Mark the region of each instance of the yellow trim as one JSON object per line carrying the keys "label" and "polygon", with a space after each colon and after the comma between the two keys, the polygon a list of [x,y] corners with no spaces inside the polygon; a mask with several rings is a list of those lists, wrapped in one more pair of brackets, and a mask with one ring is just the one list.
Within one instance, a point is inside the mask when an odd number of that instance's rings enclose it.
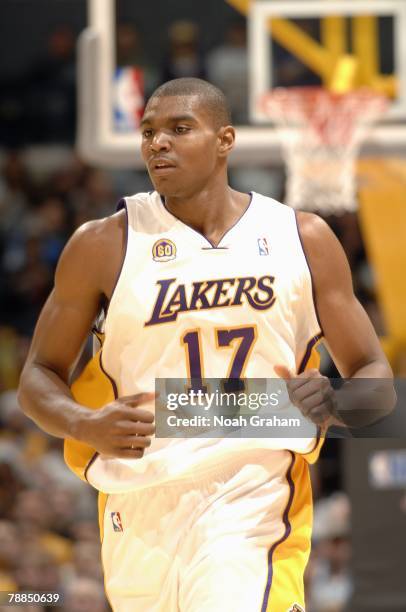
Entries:
{"label": "yellow trim", "polygon": [[[78,403],[92,410],[96,410],[113,401],[115,397],[113,386],[111,381],[103,371],[100,363],[101,357],[101,348],[87,364],[78,378],[71,386],[71,391],[74,398]],[[85,472],[88,465],[95,453],[95,449],[84,443],[73,439],[66,439],[64,443],[64,459],[69,468],[81,479],[86,481]]]}
{"label": "yellow trim", "polygon": [[326,433],[326,429],[320,429],[318,438],[317,439],[314,447],[310,452],[299,454],[309,465],[315,463],[318,459],[322,448],[324,444]]}
{"label": "yellow trim", "polygon": [[[311,464],[316,462],[320,454],[321,449],[324,443],[326,431],[322,430],[319,437],[316,441],[315,446],[312,450],[306,453],[299,455],[304,458],[307,463]],[[312,348],[309,358],[304,371],[311,369],[320,369],[320,355],[318,351],[317,352],[317,347],[322,340],[322,336]],[[303,361],[304,355],[302,359]]]}
{"label": "yellow trim", "polygon": [[[311,350],[310,355],[305,366],[304,371],[311,369],[320,369],[320,355],[317,349],[318,345],[320,344],[323,339],[323,336],[320,331],[320,337],[317,341],[313,346]],[[306,348],[301,358],[298,363],[297,369],[300,367],[305,357],[307,352],[307,348],[309,345],[318,334],[310,339],[306,345]]]}
{"label": "yellow trim", "polygon": [[317,347],[320,343],[321,341],[321,337],[313,347],[308,361],[305,368],[305,371],[311,369],[319,369],[320,367],[320,355],[318,351],[317,352]]}
{"label": "yellow trim", "polygon": [[290,526],[290,532],[287,538],[275,547],[272,556],[272,581],[266,608],[267,612],[284,612],[289,610],[295,602],[305,609],[303,576],[309,557],[311,548],[312,508],[312,497],[311,484],[308,465],[300,455],[295,454],[295,458],[291,473],[291,477],[294,485],[293,499],[288,514],[288,519]]}

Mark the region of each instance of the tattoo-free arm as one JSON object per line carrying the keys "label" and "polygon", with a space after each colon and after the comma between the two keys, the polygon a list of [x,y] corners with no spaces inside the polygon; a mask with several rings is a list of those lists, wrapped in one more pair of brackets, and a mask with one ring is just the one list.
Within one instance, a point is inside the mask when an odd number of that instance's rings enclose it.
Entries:
{"label": "tattoo-free arm", "polygon": [[42,311],[37,324],[29,354],[20,381],[18,396],[23,411],[43,429],[53,435],[60,437],[78,437],[78,426],[90,411],[75,402],[69,388],[69,378],[80,354],[99,309],[102,295],[110,295],[122,256],[123,214],[110,218],[85,224],[74,234],[66,246],[58,263],[55,278],[55,286]]}
{"label": "tattoo-free arm", "polygon": [[298,212],[297,216],[298,226],[304,249],[312,274],[317,308],[324,335],[326,346],[336,366],[343,378],[367,378],[374,379],[362,393],[348,393],[344,386],[342,393],[337,393],[340,416],[345,415],[345,422],[350,425],[366,425],[391,411],[396,401],[396,396],[393,386],[393,374],[373,327],[365,311],[354,294],[350,268],[343,249],[329,226],[319,217],[310,213]]}

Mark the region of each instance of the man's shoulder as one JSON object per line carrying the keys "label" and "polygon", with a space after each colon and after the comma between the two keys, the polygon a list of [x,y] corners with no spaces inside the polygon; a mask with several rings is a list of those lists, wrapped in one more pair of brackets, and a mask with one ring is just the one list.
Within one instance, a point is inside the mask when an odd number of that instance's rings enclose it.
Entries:
{"label": "man's shoulder", "polygon": [[302,211],[297,211],[297,224],[304,252],[311,270],[316,289],[324,288],[333,281],[337,282],[340,269],[345,276],[349,271],[348,264],[342,246],[332,230],[324,219],[316,214]]}
{"label": "man's shoulder", "polygon": [[104,252],[108,252],[112,249],[116,249],[121,243],[126,241],[127,226],[130,221],[130,219],[144,211],[151,217],[153,210],[153,205],[158,203],[160,197],[158,193],[154,191],[148,192],[139,192],[135,194],[121,198],[118,203],[115,212],[108,216],[103,218],[91,220],[85,223],[76,230],[73,237],[73,240],[82,244],[88,249],[92,249],[94,245],[97,249],[102,248]]}
{"label": "man's shoulder", "polygon": [[125,210],[121,210],[105,218],[88,221],[77,229],[67,244],[58,263],[56,276],[59,286],[66,286],[71,283],[85,282],[95,293],[102,294],[109,298],[111,294],[124,257],[125,252],[127,225]]}
{"label": "man's shoulder", "polygon": [[302,239],[312,242],[317,241],[329,240],[331,234],[331,230],[325,220],[317,214],[305,211],[298,210],[296,213],[296,218],[299,231]]}
{"label": "man's shoulder", "polygon": [[121,254],[126,243],[127,225],[126,211],[122,209],[109,216],[102,218],[88,221],[77,228],[65,247],[64,252],[69,258],[69,260],[77,260],[88,266],[94,265],[99,266],[116,259],[117,254]]}
{"label": "man's shoulder", "polygon": [[117,232],[121,233],[126,228],[126,213],[123,207],[116,212],[109,216],[103,218],[91,220],[78,227],[74,234],[73,238],[79,242],[88,245],[89,247],[102,241],[112,242],[113,234]]}

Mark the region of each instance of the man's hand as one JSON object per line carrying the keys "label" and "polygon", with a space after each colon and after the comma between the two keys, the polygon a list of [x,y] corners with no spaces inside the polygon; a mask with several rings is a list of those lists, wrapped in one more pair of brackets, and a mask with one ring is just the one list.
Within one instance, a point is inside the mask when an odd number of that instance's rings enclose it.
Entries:
{"label": "man's hand", "polygon": [[321,375],[317,369],[310,369],[298,375],[291,372],[286,366],[280,365],[276,365],[274,368],[275,373],[281,378],[285,379],[290,400],[302,413],[307,418],[316,424],[326,428],[330,425],[337,424],[337,403],[334,390],[332,387],[328,378]]}
{"label": "man's hand", "polygon": [[92,447],[101,454],[121,458],[142,458],[145,449],[151,445],[151,436],[155,433],[154,414],[150,411],[139,407],[155,400],[156,393],[141,393],[130,396],[122,397],[106,405],[101,410],[89,411],[84,420],[79,423],[74,437]]}

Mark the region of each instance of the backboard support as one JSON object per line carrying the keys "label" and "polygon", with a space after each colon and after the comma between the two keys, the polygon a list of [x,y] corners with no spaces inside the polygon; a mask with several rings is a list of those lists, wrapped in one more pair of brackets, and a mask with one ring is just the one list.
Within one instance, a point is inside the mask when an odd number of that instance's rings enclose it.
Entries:
{"label": "backboard support", "polygon": [[[272,65],[272,48],[271,39],[277,32],[282,40],[289,34],[288,27],[292,28],[291,37],[297,36],[297,47],[310,64],[323,75],[323,69],[332,72],[334,68],[334,55],[327,46],[318,44],[291,24],[284,18],[333,18],[342,17],[350,19],[389,16],[394,18],[394,58],[396,69],[397,94],[385,117],[389,120],[406,119],[406,2],[399,0],[288,0],[281,1],[263,0],[250,3],[249,22],[250,112],[252,120],[256,123],[265,123],[269,121],[257,103],[265,93],[274,87]],[[374,88],[374,74],[360,84]],[[344,41],[342,50],[343,56],[349,58],[351,52]],[[366,38],[370,32],[365,31],[361,34]],[[343,40],[346,35],[343,30]]]}

